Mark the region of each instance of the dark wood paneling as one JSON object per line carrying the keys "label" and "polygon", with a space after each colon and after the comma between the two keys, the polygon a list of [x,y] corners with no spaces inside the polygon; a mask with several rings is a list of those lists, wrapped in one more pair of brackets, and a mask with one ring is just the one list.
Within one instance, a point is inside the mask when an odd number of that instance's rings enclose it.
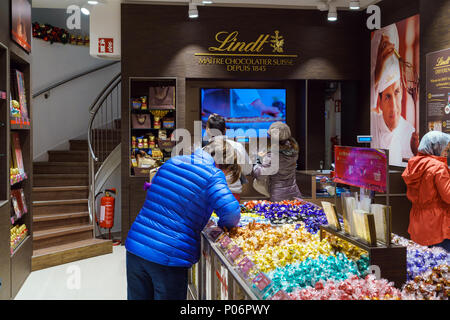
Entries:
{"label": "dark wood paneling", "polygon": [[10,221],[8,218],[10,215],[10,208],[9,201],[0,202],[0,268],[0,300],[10,299],[11,293],[11,279],[10,254]]}
{"label": "dark wood paneling", "polygon": [[[355,80],[360,79],[360,70],[356,67],[364,55],[359,54],[359,42],[365,26],[364,14],[360,12],[340,12],[340,20],[336,23],[330,24],[326,19],[326,13],[313,10],[277,10],[269,9],[200,7],[200,18],[195,21],[188,19],[185,6],[171,6],[122,4],[122,118],[122,238],[125,239],[132,222],[139,211],[145,198],[145,193],[142,188],[145,178],[133,178],[129,176],[129,119],[128,115],[129,77],[177,77],[177,128],[187,128],[193,131],[193,121],[199,119],[199,104],[198,85],[204,81],[210,83],[215,80],[225,84],[227,80],[248,82],[254,87],[254,81],[274,82],[289,86],[287,101],[288,124],[299,143],[302,151],[298,162],[301,169],[306,169],[306,154],[318,166],[319,158],[323,159],[324,132],[323,103],[313,105],[313,114],[306,116],[304,82],[298,79]],[[195,53],[208,51],[208,47],[213,45],[215,34],[223,30],[231,31],[238,30],[242,39],[253,40],[262,33],[272,33],[278,29],[285,39],[285,54],[299,54],[294,65],[287,67],[270,68],[265,72],[227,72],[224,65],[199,65]],[[306,134],[318,134],[306,143]],[[306,132],[306,121],[308,121],[311,132]],[[250,188],[248,195],[254,194]],[[306,145],[312,148],[307,150]]]}
{"label": "dark wood paneling", "polygon": [[10,27],[10,1],[8,0],[7,0],[0,1],[0,42],[5,43],[7,46],[10,40],[10,31],[9,33]]}
{"label": "dark wood paneling", "polygon": [[32,239],[30,236],[25,242],[21,244],[19,248],[14,254],[11,258],[11,297],[13,298],[16,296],[24,282],[27,278],[31,271],[31,259],[33,247]]}
{"label": "dark wood paneling", "polygon": [[325,150],[324,146],[325,136],[325,95],[326,81],[316,80],[308,80],[307,90],[308,92],[307,101],[307,127],[306,170],[320,169],[320,161],[325,161]]}
{"label": "dark wood paneling", "polygon": [[[240,79],[244,77],[263,80],[274,79],[359,79],[359,69],[354,66],[359,64],[360,55],[354,54],[360,50],[358,41],[366,23],[361,18],[361,13],[351,12],[340,12],[340,20],[334,24],[327,23],[326,13],[310,10],[286,10],[237,8],[200,8],[200,19],[193,21],[188,20],[185,6],[159,6],[122,4],[122,71],[124,76],[175,76],[183,78],[205,78]],[[261,33],[272,33],[278,29],[285,39],[285,53],[299,55],[295,66],[272,68],[265,72],[227,72],[223,65],[199,65],[194,54],[200,52],[207,52],[208,47],[214,44],[215,33],[224,30],[230,31],[237,30],[241,39],[254,39]],[[151,34],[151,41],[141,41]],[[142,52],[151,53],[151,58]]]}
{"label": "dark wood paneling", "polygon": [[420,136],[423,136],[428,130],[426,122],[426,54],[432,52],[450,48],[450,1],[446,0],[435,0],[431,1],[421,0],[420,3],[420,80],[421,78],[420,87]]}
{"label": "dark wood paneling", "polygon": [[129,225],[130,227],[139,213],[145,201],[146,197],[146,192],[143,191],[143,187],[144,183],[147,179],[142,177],[130,177],[129,180],[130,199],[129,206],[129,214],[130,212],[129,221]]}

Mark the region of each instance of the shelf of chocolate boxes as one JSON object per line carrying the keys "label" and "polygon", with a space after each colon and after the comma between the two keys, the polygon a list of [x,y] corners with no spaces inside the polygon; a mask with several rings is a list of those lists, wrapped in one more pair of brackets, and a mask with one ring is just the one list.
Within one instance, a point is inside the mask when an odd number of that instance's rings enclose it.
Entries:
{"label": "shelf of chocolate boxes", "polygon": [[[426,300],[430,299],[447,300],[450,294],[449,254],[443,249],[425,247],[392,233],[392,243],[407,247],[407,281],[400,290],[385,279],[376,279],[374,275],[368,274],[369,260],[367,252],[349,243],[330,234],[321,241],[318,233],[320,226],[328,223],[322,208],[310,203],[299,200],[278,202],[260,201],[250,201],[241,205],[241,219],[238,227],[225,232],[217,239],[218,247],[227,255],[233,255],[232,260],[237,269],[242,269],[242,265],[246,266],[244,275],[254,290],[258,285],[257,277],[266,276],[270,284],[258,291],[263,299],[340,300]],[[217,224],[218,218],[214,212],[211,218],[212,226]]]}
{"label": "shelf of chocolate boxes", "polygon": [[175,143],[173,140],[173,132],[169,136],[169,132],[175,128],[174,116],[170,114],[176,110],[170,110],[148,109],[147,102],[147,97],[143,96],[132,100],[132,113],[140,115],[145,114],[152,115],[152,121],[149,119],[145,126],[132,128],[133,132],[131,144],[131,163],[134,168],[153,168],[159,166],[167,160],[170,156],[171,151]]}
{"label": "shelf of chocolate boxes", "polygon": [[23,225],[17,225],[12,227],[10,231],[10,245],[11,255],[14,255],[13,254],[23,241],[27,238],[28,234],[28,230],[25,224],[21,224]]}

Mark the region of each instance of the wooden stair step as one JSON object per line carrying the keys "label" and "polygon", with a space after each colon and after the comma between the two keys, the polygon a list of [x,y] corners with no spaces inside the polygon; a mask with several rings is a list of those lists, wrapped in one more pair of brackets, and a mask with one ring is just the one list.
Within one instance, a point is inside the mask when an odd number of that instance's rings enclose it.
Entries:
{"label": "wooden stair step", "polygon": [[89,212],[85,211],[85,212],[58,213],[54,214],[40,215],[33,215],[33,232],[48,230],[60,227],[72,227],[81,226],[89,224],[90,220],[89,216]]}
{"label": "wooden stair step", "polygon": [[54,200],[77,199],[84,199],[88,198],[89,194],[89,186],[61,186],[59,187],[33,187],[32,191],[33,193],[33,200],[39,201]]}
{"label": "wooden stair step", "polygon": [[88,148],[88,141],[86,140],[78,140],[74,139],[76,140],[69,140],[70,148],[70,150],[87,150]]}
{"label": "wooden stair step", "polygon": [[42,187],[63,186],[88,186],[89,176],[88,174],[33,174],[33,187]]}
{"label": "wooden stair step", "polygon": [[89,212],[75,212],[71,213],[65,213],[46,215],[34,215],[33,218],[33,222],[53,221],[58,220],[74,218],[83,217],[89,217]]}
{"label": "wooden stair step", "polygon": [[84,162],[88,161],[88,150],[83,151],[79,150],[50,150],[52,151],[48,151],[49,159],[50,162]]}
{"label": "wooden stair step", "polygon": [[75,174],[79,173],[84,174],[88,173],[89,168],[88,167],[88,162],[58,162],[54,161],[50,162],[33,162],[33,174],[49,174],[53,173],[60,174]]}
{"label": "wooden stair step", "polygon": [[71,234],[81,233],[87,231],[92,231],[93,229],[93,225],[89,224],[89,225],[78,226],[72,227],[61,227],[49,229],[38,231],[34,231],[33,234],[33,241],[37,241],[45,239],[58,237]]}
{"label": "wooden stair step", "polygon": [[34,250],[32,258],[32,271],[38,270],[59,265],[106,254],[112,253],[113,249],[111,240],[104,240],[92,238],[73,242],[65,244],[56,245],[41,249]]}
{"label": "wooden stair step", "polygon": [[55,200],[37,201],[33,201],[32,205],[33,207],[33,211],[34,215],[43,215],[55,213],[71,213],[76,212],[87,211],[88,207],[88,199],[66,199],[64,200]]}

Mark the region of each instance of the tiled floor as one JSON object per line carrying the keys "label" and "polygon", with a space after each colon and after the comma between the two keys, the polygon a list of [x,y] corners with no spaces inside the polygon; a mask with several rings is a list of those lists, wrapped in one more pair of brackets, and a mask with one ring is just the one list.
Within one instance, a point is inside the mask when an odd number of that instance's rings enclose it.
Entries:
{"label": "tiled floor", "polygon": [[112,254],[104,255],[32,272],[27,279],[19,292],[14,299],[18,300],[123,300],[127,298],[126,273],[126,251],[124,246],[114,246]]}

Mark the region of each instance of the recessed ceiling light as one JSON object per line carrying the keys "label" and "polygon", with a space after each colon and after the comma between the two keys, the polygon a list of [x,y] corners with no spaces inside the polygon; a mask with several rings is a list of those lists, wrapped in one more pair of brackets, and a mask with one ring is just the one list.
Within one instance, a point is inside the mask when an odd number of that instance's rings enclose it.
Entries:
{"label": "recessed ceiling light", "polygon": [[189,18],[198,18],[199,14],[198,13],[197,6],[194,4],[190,3],[189,6],[189,10],[188,12]]}
{"label": "recessed ceiling light", "polygon": [[355,0],[351,1],[350,0],[349,7],[352,10],[359,10],[360,8],[360,2],[358,0],[354,1]]}
{"label": "recessed ceiling light", "polygon": [[214,2],[210,0],[203,0],[202,3],[205,4],[211,4]]}
{"label": "recessed ceiling light", "polygon": [[328,21],[336,21],[337,19],[337,12],[336,7],[331,6],[329,7],[328,16]]}
{"label": "recessed ceiling light", "polygon": [[83,7],[82,6],[81,11],[84,15],[89,15],[90,13],[90,12],[87,8]]}
{"label": "recessed ceiling light", "polygon": [[100,2],[96,1],[90,0],[86,2],[89,4],[92,5],[96,5]]}

